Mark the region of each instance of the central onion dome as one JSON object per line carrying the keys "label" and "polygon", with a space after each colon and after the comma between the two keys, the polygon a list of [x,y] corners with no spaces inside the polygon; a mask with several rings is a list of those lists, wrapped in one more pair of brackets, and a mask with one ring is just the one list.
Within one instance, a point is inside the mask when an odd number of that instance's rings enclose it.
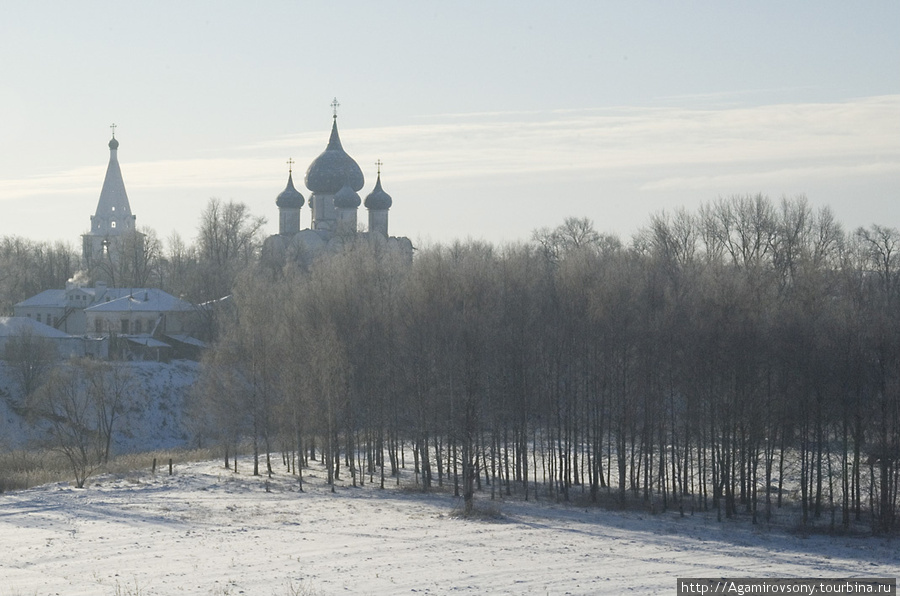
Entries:
{"label": "central onion dome", "polygon": [[360,196],[346,183],[334,196],[334,204],[336,208],[351,209],[358,208],[361,202]]}
{"label": "central onion dome", "polygon": [[119,146],[119,142],[114,137],[109,141],[108,145],[110,150],[117,150],[118,146]]}
{"label": "central onion dome", "polygon": [[295,189],[292,179],[292,174],[289,173],[289,177],[286,188],[277,196],[276,203],[277,207],[281,208],[296,209],[300,209],[304,204],[305,200],[301,193]]}
{"label": "central onion dome", "polygon": [[364,176],[359,166],[343,149],[339,137],[335,117],[329,142],[324,152],[319,155],[312,163],[306,173],[305,182],[307,188],[314,193],[327,195],[336,193],[347,184],[353,191],[360,191],[364,184]]}

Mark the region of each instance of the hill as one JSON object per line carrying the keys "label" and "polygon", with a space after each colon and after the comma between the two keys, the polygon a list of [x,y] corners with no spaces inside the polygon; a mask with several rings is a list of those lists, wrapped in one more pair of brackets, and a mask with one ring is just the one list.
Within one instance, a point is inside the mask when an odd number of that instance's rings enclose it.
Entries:
{"label": "hill", "polygon": [[[198,373],[199,363],[178,359],[170,363],[152,362],[133,362],[123,363],[135,380],[135,390],[130,393],[127,405],[113,438],[115,454],[186,446],[190,440],[190,433],[184,426],[183,410],[186,396]],[[35,433],[10,404],[17,401],[20,393],[9,365],[0,360],[0,402],[0,447],[7,449],[20,449],[41,440]]]}

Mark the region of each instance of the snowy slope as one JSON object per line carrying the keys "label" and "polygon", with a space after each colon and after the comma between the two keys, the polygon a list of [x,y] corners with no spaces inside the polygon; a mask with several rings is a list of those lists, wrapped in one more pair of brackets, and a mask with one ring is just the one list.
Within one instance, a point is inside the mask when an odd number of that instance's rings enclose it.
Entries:
{"label": "snowy slope", "polygon": [[588,510],[542,502],[490,501],[479,494],[479,505],[497,510],[497,519],[463,520],[452,515],[458,501],[448,494],[424,494],[408,489],[340,486],[332,495],[315,464],[306,475],[305,493],[297,491],[297,479],[279,470],[266,491],[264,477],[249,477],[250,463],[242,460],[242,474],[232,474],[219,461],[181,466],[172,477],[145,471],[122,477],[98,477],[84,491],[57,484],[0,496],[0,533],[4,543],[0,566],[0,595],[193,594],[203,595],[374,594],[672,594],[677,576],[792,576],[796,577],[897,576],[900,572],[897,544],[882,539],[806,537],[701,518]]}
{"label": "snowy slope", "polygon": [[[191,361],[177,360],[170,363],[148,362],[133,362],[125,363],[134,379],[134,389],[129,396],[125,411],[117,424],[114,440],[116,454],[186,446],[190,440],[190,434],[183,426],[184,403],[197,375],[199,364]],[[33,439],[40,439],[17,414],[9,408],[6,399],[0,399],[0,447],[17,448],[25,446]],[[0,397],[11,397],[18,399],[19,389],[7,364],[0,360]]]}
{"label": "snowy slope", "polygon": [[190,434],[183,426],[185,400],[196,378],[200,365],[195,361],[177,360],[170,363],[142,362],[128,363],[137,382],[138,389],[133,396],[116,437],[117,453],[151,450],[185,446],[190,440]]}

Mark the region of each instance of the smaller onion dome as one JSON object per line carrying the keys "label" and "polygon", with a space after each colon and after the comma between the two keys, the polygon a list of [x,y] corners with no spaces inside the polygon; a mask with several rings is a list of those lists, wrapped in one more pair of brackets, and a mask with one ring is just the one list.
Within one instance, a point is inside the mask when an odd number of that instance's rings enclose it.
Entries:
{"label": "smaller onion dome", "polygon": [[361,203],[361,200],[357,192],[352,189],[349,184],[345,184],[334,196],[334,203],[335,207],[345,209],[353,209],[358,208]]}
{"label": "smaller onion dome", "polygon": [[277,207],[282,208],[286,208],[299,209],[303,207],[305,200],[301,193],[295,189],[292,179],[292,175],[290,172],[286,188],[277,196],[276,203]]}
{"label": "smaller onion dome", "polygon": [[382,189],[379,172],[376,182],[375,187],[371,193],[365,198],[365,206],[367,209],[386,210],[392,206],[392,197]]}
{"label": "smaller onion dome", "polygon": [[109,141],[108,145],[110,150],[117,150],[118,146],[119,146],[119,142],[114,137]]}

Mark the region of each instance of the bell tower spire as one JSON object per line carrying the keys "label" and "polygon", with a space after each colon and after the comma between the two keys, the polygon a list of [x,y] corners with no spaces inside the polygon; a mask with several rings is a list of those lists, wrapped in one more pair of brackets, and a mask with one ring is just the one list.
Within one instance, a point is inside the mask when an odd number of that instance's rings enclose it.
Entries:
{"label": "bell tower spire", "polygon": [[90,271],[96,271],[98,266],[105,263],[110,275],[104,275],[111,284],[117,281],[112,278],[112,264],[118,260],[118,254],[121,250],[122,238],[131,234],[136,234],[136,217],[132,214],[117,155],[119,141],[114,137],[117,126],[114,122],[110,127],[112,134],[108,145],[110,153],[109,162],[95,213],[90,219],[90,229],[83,237],[83,265]]}

